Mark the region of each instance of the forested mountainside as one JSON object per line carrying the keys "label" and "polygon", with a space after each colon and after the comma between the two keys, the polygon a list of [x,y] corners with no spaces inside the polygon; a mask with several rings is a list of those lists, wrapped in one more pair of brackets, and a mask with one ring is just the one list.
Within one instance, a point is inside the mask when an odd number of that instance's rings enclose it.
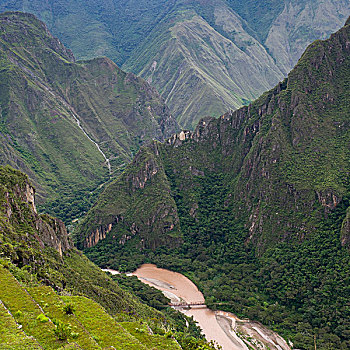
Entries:
{"label": "forested mountainside", "polygon": [[177,130],[177,124],[159,94],[147,83],[133,74],[123,72],[108,58],[98,58],[86,61],[75,61],[73,54],[50,34],[46,26],[32,15],[20,13],[5,13],[0,15],[0,154],[0,164],[8,164],[27,173],[37,186],[39,205],[69,222],[89,207],[93,193],[97,187],[107,181],[111,175],[119,174],[142,144],[152,139],[164,140]]}
{"label": "forested mountainside", "polygon": [[291,70],[308,44],[317,39],[324,39],[342,26],[350,12],[350,3],[346,0],[269,0],[263,1],[249,0],[244,2],[237,0],[163,0],[141,1],[101,0],[96,1],[66,0],[49,2],[44,0],[4,0],[0,5],[0,11],[15,10],[30,12],[40,17],[48,26],[74,53],[80,59],[89,59],[103,55],[108,57],[118,64],[148,80],[162,95],[182,126],[186,128],[194,128],[200,118],[208,115],[217,117],[231,108],[235,109],[258,97],[263,92],[271,88]]}
{"label": "forested mountainside", "polygon": [[91,259],[100,265],[130,270],[147,261],[187,273],[204,292],[208,304],[259,320],[280,332],[300,349],[347,349],[350,345],[349,333],[350,319],[348,304],[350,299],[349,280],[349,213],[350,133],[349,122],[350,100],[350,18],[345,26],[325,41],[317,40],[309,46],[287,78],[251,104],[236,111],[227,113],[218,119],[208,117],[201,120],[194,132],[181,132],[164,143],[154,142],[140,151],[121,176],[104,190],[96,204],[81,223],[78,232],[79,246],[83,248]]}
{"label": "forested mountainside", "polygon": [[137,350],[163,350],[199,349],[215,350],[213,346],[206,342],[191,319],[165,306],[169,300],[153,288],[145,286],[137,292],[147,303],[160,307],[161,312],[143,303],[141,299],[120,287],[109,275],[102,271],[73,246],[63,222],[46,214],[42,215],[37,214],[34,197],[35,191],[26,175],[9,167],[0,167],[0,348],[8,350],[65,349],[73,349],[96,350],[100,349]]}

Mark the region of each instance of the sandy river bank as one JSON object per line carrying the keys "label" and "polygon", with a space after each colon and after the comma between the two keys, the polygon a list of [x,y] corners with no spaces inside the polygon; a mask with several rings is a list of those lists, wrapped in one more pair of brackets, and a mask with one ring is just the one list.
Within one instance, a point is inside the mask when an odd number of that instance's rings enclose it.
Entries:
{"label": "sandy river bank", "polygon": [[[247,350],[246,341],[253,349],[292,350],[283,338],[278,335],[257,322],[252,322],[248,320],[241,320],[231,313],[220,311],[214,311],[202,306],[193,306],[189,309],[183,308],[180,311],[189,316],[193,316],[194,320],[197,321],[207,339],[216,341],[222,346],[223,350]],[[138,277],[141,281],[150,285],[162,291],[173,302],[200,303],[204,303],[204,296],[198,289],[195,284],[182,274],[164,269],[158,268],[152,264],[144,264],[134,272],[132,274]]]}
{"label": "sandy river bank", "polygon": [[[285,340],[277,334],[268,329],[259,323],[246,320],[241,320],[231,313],[220,311],[213,311],[202,305],[200,306],[191,306],[191,308],[179,307],[175,307],[188,316],[192,316],[201,328],[207,340],[213,340],[222,346],[223,350],[248,350],[247,343],[252,349],[262,350],[266,349],[277,350],[291,350]],[[170,299],[172,303],[178,303],[182,302],[204,304],[205,300],[203,295],[198,289],[194,283],[182,274],[168,270],[159,268],[155,265],[151,264],[144,264],[134,272],[127,275],[135,275],[143,282],[160,290]],[[116,270],[106,270],[113,274],[118,273]]]}
{"label": "sandy river bank", "polygon": [[[205,303],[204,297],[195,284],[182,274],[167,270],[158,268],[154,265],[150,264],[144,264],[132,274],[136,276],[143,282],[148,284],[162,291],[173,302],[185,301],[187,303]],[[182,308],[180,311],[188,316],[192,316],[201,328],[207,339],[216,341],[222,346],[223,350],[248,350],[248,348],[235,332],[230,332],[227,328],[221,327],[217,319],[215,312],[205,307],[200,306],[198,307],[194,306],[189,309]]]}

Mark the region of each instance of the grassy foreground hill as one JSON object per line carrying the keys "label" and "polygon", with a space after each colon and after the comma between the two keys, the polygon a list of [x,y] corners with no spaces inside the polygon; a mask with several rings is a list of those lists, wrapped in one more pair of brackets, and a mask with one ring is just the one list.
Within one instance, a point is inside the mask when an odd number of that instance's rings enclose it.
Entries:
{"label": "grassy foreground hill", "polygon": [[88,61],[75,61],[73,54],[50,34],[46,26],[32,15],[20,13],[6,13],[0,15],[0,164],[7,164],[26,172],[35,183],[37,187],[39,205],[44,205],[46,210],[59,216],[69,222],[88,208],[95,189],[108,180],[111,175],[119,174],[142,144],[152,139],[162,140],[176,131],[177,125],[158,93],[144,81],[130,73],[123,72],[108,58],[98,58]]}
{"label": "grassy foreground hill", "polygon": [[62,0],[58,2],[48,2],[44,0],[4,0],[0,5],[0,11],[17,10],[37,14],[79,59],[90,59],[104,54],[127,70],[141,75],[157,88],[183,127],[194,129],[200,118],[209,115],[217,117],[231,108],[235,109],[258,97],[261,93],[271,88],[291,70],[308,44],[317,39],[324,39],[342,26],[350,12],[350,3],[346,0],[266,0],[262,1],[248,0],[243,2],[239,0],[141,0],[136,2],[132,0],[95,1],[89,0]]}
{"label": "grassy foreground hill", "polygon": [[37,214],[34,201],[34,190],[26,175],[9,167],[0,167],[0,350],[66,349],[91,349],[146,350],[215,349],[212,345],[206,344],[192,320],[164,306],[164,299],[161,312],[141,302],[140,298],[123,289],[104,272],[86,258],[82,253],[75,249],[68,235],[63,222],[50,216]]}
{"label": "grassy foreground hill", "polygon": [[297,349],[346,349],[350,347],[349,280],[350,257],[349,253],[350,145],[349,117],[350,105],[350,18],[343,28],[323,42],[319,40],[310,45],[287,78],[250,105],[216,119],[208,117],[201,120],[194,132],[181,132],[164,143],[155,142],[141,150],[119,178],[107,187],[79,227],[79,246],[85,249],[87,255],[99,265],[131,270],[143,262],[151,262],[183,272],[192,278],[205,294],[208,305],[260,320],[292,341]]}

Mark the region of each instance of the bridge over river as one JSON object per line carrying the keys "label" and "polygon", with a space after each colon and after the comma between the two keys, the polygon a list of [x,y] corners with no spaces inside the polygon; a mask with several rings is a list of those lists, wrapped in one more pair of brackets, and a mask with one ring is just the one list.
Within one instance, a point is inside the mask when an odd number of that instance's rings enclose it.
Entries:
{"label": "bridge over river", "polygon": [[185,307],[189,308],[193,306],[206,308],[207,307],[205,303],[202,302],[204,301],[200,301],[188,302],[182,301],[180,302],[172,302],[168,304],[169,306],[176,307]]}
{"label": "bridge over river", "polygon": [[[148,284],[162,291],[172,302],[168,305],[180,308],[181,312],[188,316],[192,316],[201,328],[207,339],[216,341],[221,345],[223,350],[248,350],[248,346],[244,342],[235,332],[237,319],[234,315],[224,312],[219,311],[215,312],[206,307],[204,297],[195,284],[185,276],[178,273],[164,269],[158,268],[154,265],[148,264],[144,264],[133,273],[143,282]],[[273,350],[292,350],[284,340],[276,334],[256,323],[247,322],[239,320],[240,324],[246,337],[254,340],[254,345],[256,341],[266,344],[265,348],[269,348]],[[220,303],[215,303],[215,307],[220,307]],[[210,306],[214,306],[211,302]]]}

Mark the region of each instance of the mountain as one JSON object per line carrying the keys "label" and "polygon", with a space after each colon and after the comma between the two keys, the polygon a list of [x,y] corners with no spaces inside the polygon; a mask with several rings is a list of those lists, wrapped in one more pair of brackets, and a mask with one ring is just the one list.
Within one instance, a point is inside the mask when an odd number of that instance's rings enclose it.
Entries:
{"label": "mountain", "polygon": [[7,164],[27,172],[36,185],[39,198],[39,205],[69,222],[88,208],[91,195],[96,188],[108,180],[111,175],[119,174],[142,144],[153,139],[163,140],[177,130],[178,126],[159,94],[143,80],[130,73],[123,72],[109,58],[97,58],[85,61],[75,61],[74,56],[55,38],[49,32],[46,26],[32,15],[19,13],[5,13],[0,16],[1,33],[0,38],[0,108],[1,112],[0,135],[0,164]]}
{"label": "mountain", "polygon": [[141,150],[119,178],[106,187],[78,229],[79,245],[93,261],[102,266],[120,267],[120,261],[128,261],[127,269],[133,269],[144,262],[151,262],[187,273],[204,292],[208,304],[229,310],[250,318],[257,318],[292,340],[296,348],[345,349],[350,346],[348,330],[350,319],[346,306],[350,299],[348,270],[350,265],[349,245],[350,153],[349,113],[350,93],[350,18],[344,27],[325,41],[317,40],[309,46],[287,78],[248,106],[225,114],[218,119],[208,117],[201,120],[193,132],[184,131],[171,137],[166,143],[154,142]]}
{"label": "mountain", "polygon": [[317,39],[323,39],[342,26],[350,12],[349,1],[263,1],[259,2],[253,1],[207,1],[200,1],[176,1],[171,12],[168,12],[159,24],[155,25],[150,34],[132,53],[129,59],[123,64],[123,68],[143,77],[157,88],[182,126],[188,129],[193,129],[201,118],[208,115],[216,117],[230,109],[236,109],[250,102],[272,87],[292,69],[309,43]]}
{"label": "mountain", "polygon": [[234,41],[229,39],[215,29],[192,8],[181,7],[169,14],[152,32],[150,36],[124,64],[124,69],[135,72],[157,88],[183,127],[192,129],[197,123],[199,118],[207,115],[216,116],[231,108],[235,109],[258,97],[261,93],[277,83],[284,75],[263,46],[253,37],[244,31],[242,21],[234,12],[224,5],[220,6],[216,2],[212,9],[216,24],[231,33],[236,33]]}
{"label": "mountain", "polygon": [[[244,217],[251,233],[250,240],[256,241],[263,250],[270,244],[281,239],[280,232],[285,231],[290,234],[312,229],[314,224],[303,223],[305,212],[320,220],[323,212],[333,210],[348,193],[347,175],[349,170],[348,125],[348,73],[349,67],[347,37],[349,28],[346,26],[328,40],[314,42],[303,55],[299,62],[286,79],[250,105],[235,112],[229,112],[218,119],[205,117],[193,132],[187,131],[173,136],[165,143],[154,142],[140,151],[118,180],[108,186],[101,197],[108,196],[91,210],[90,221],[96,213],[97,222],[107,225],[117,215],[123,215],[124,219],[140,228],[143,233],[155,231],[153,226],[158,219],[161,228],[168,227],[172,236],[180,233],[178,215],[172,186],[178,185],[180,190],[190,191],[195,187],[193,181],[208,174],[229,174],[231,196],[226,200],[235,204],[237,217]],[[149,215],[152,209],[150,203],[155,202],[154,209],[156,214],[152,220],[145,220],[141,216],[141,211]],[[184,200],[194,208],[199,204],[191,197]],[[285,213],[273,214],[278,208],[284,208]],[[108,213],[110,217],[103,217],[104,213]],[[136,201],[138,195],[143,201]],[[99,226],[88,225],[94,229]],[[143,197],[148,198],[149,204]]]}
{"label": "mountain", "polygon": [[350,12],[350,6],[348,0],[285,0],[249,1],[227,0],[196,0],[110,1],[102,0],[96,1],[66,0],[52,3],[42,0],[7,0],[0,3],[0,10],[18,10],[34,13],[45,22],[48,26],[79,59],[88,59],[103,55],[109,57],[123,68],[147,79],[162,95],[182,127],[193,129],[201,118],[208,115],[216,117],[227,111],[247,104],[278,83],[292,69],[308,44],[317,39],[324,39],[342,26]]}
{"label": "mountain", "polygon": [[[289,72],[294,66],[304,51],[308,44],[314,40],[327,38],[331,33],[342,26],[350,12],[349,3],[346,1],[290,1],[284,3],[283,9],[273,20],[266,36],[264,39],[264,44],[275,59],[279,67],[285,72]],[[263,18],[255,22],[255,26],[260,25]],[[260,16],[257,11],[256,15]],[[273,5],[275,6],[275,0]]]}
{"label": "mountain", "polygon": [[46,214],[42,215],[37,214],[35,204],[34,189],[27,176],[17,170],[0,166],[0,340],[0,348],[13,350],[56,349],[79,349],[90,350],[107,349],[129,350],[164,349],[173,350],[188,349],[187,344],[191,344],[191,349],[216,350],[213,346],[207,343],[191,319],[163,305],[169,300],[162,295],[157,297],[154,288],[138,285],[138,294],[147,300],[147,295],[151,295],[153,304],[160,297],[162,312],[142,303],[140,298],[123,289],[109,275],[102,271],[74,247],[62,221]]}

